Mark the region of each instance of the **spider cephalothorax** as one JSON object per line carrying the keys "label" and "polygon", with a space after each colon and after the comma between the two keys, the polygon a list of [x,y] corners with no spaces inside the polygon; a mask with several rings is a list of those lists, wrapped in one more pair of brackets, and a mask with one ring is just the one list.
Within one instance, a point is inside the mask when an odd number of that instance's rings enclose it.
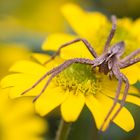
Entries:
{"label": "spider cephalothorax", "polygon": [[103,72],[104,74],[108,74],[108,72],[112,71],[114,64],[119,65],[119,60],[121,55],[123,54],[124,50],[124,42],[122,41],[118,43],[113,46],[107,51],[105,51],[102,55],[98,57],[94,60],[94,64],[91,66],[94,67],[99,66],[99,72]]}
{"label": "spider cephalothorax", "polygon": [[53,78],[67,68],[74,63],[79,63],[84,64],[91,65],[91,67],[96,68],[94,67],[99,67],[99,72],[101,73],[108,74],[108,72],[110,77],[115,76],[118,81],[118,87],[115,95],[114,102],[114,103],[110,109],[101,127],[101,131],[104,126],[106,121],[108,120],[118,101],[119,96],[123,81],[125,83],[125,87],[123,96],[119,108],[113,116],[110,121],[114,119],[120,111],[124,105],[129,88],[129,82],[127,78],[124,74],[120,72],[120,69],[122,69],[129,66],[134,64],[140,61],[140,57],[136,58],[135,57],[139,52],[140,54],[140,49],[137,50],[133,52],[124,58],[122,59],[120,58],[122,55],[124,51],[124,47],[125,45],[123,41],[121,41],[110,47],[110,43],[115,33],[116,27],[116,17],[114,16],[112,16],[112,28],[105,44],[103,52],[99,57],[87,40],[82,38],[78,38],[61,46],[56,53],[52,56],[50,60],[48,60],[45,64],[52,60],[53,59],[59,54],[61,49],[73,43],[75,43],[81,41],[83,42],[89,51],[95,59],[93,60],[82,58],[76,58],[67,60],[62,64],[57,67],[56,67],[49,71],[44,75],[31,87],[22,93],[22,95],[36,87],[46,76],[51,75],[43,88],[39,95],[34,98],[34,101],[36,101],[41,95],[45,90]]}

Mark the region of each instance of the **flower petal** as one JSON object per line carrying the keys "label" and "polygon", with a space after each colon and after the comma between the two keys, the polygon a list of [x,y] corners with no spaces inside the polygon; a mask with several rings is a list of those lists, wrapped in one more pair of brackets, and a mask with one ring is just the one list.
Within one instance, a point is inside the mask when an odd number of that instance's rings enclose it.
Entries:
{"label": "flower petal", "polygon": [[[77,57],[82,58],[86,58],[93,59],[93,57],[89,51],[88,50],[84,43],[82,41],[78,41],[80,42],[74,43],[72,44],[67,47],[63,48],[61,51],[60,56],[64,59],[66,59],[79,58]],[[46,49],[51,50],[56,50],[54,51],[58,50],[59,47],[64,44],[68,42],[72,41],[78,37],[66,34],[54,34],[49,36],[48,37],[46,41],[45,41],[43,45],[43,49],[48,50]]]}
{"label": "flower petal", "polygon": [[85,102],[85,98],[84,98],[83,94],[80,93],[75,95],[76,94],[71,93],[71,95],[69,95],[68,99],[63,102],[61,106],[61,111],[63,118],[66,122],[71,122],[76,121],[79,116],[81,112]]}
{"label": "flower petal", "polygon": [[46,115],[47,114],[62,103],[68,96],[68,92],[63,91],[62,89],[58,87],[58,88],[53,89],[49,90],[48,91],[47,93],[43,93],[42,96],[41,95],[35,103],[35,108],[38,113],[42,116]]}
{"label": "flower petal", "polygon": [[85,11],[78,6],[73,4],[67,4],[62,7],[62,12],[64,16],[72,27],[76,33],[80,35],[80,36],[85,38],[89,40],[93,40],[99,32],[100,31],[105,30],[101,27],[104,27],[104,25],[108,25],[108,22],[106,17],[100,13],[96,12],[91,13],[89,12],[83,12]]}
{"label": "flower petal", "polygon": [[[19,74],[12,74],[5,77],[1,82],[2,88],[10,87],[10,92],[9,94],[11,98],[13,98],[20,97],[23,92],[28,89],[40,79],[40,76],[35,75],[25,74],[17,73]],[[41,82],[34,88],[25,94],[21,96],[36,96],[41,91],[45,84],[47,80],[47,78],[45,79]],[[53,84],[51,82],[48,88]]]}
{"label": "flower petal", "polygon": [[[36,62],[37,61],[42,64],[43,64],[47,61],[50,60],[51,56],[45,54],[37,53],[33,53],[32,56],[35,60],[36,58]],[[62,64],[64,60],[62,58],[58,57],[57,58],[56,56],[55,61],[50,61],[49,63],[45,64],[45,67],[47,70],[48,71],[61,64],[61,62]]]}
{"label": "flower petal", "polygon": [[[100,129],[101,126],[104,121],[104,120],[110,109],[113,104],[113,100],[104,95],[100,94],[97,94],[99,95],[95,97],[91,95],[86,97],[86,104],[92,113],[95,119],[98,129]],[[119,126],[126,131],[129,131],[133,129],[134,127],[134,122],[133,118],[130,113],[126,108],[122,108],[122,110],[120,112],[113,121],[115,123]],[[119,104],[117,104],[117,105],[110,116],[103,129],[103,131],[107,129],[109,121],[113,115],[119,107]]]}
{"label": "flower petal", "polygon": [[[118,80],[114,79],[110,80],[109,79],[106,75],[106,77],[104,76],[102,83],[102,89],[105,89],[101,91],[103,92],[102,93],[106,95],[114,98],[115,96],[116,90],[118,87],[117,88],[118,84]],[[139,95],[139,93],[138,89],[133,86],[130,85],[128,93],[134,95]],[[125,83],[123,83],[122,86],[121,90],[121,94],[124,94]],[[110,86],[111,85],[113,86]]]}
{"label": "flower petal", "polygon": [[34,75],[43,75],[46,71],[47,73],[47,69],[41,65],[31,61],[25,60],[21,61],[19,61],[14,64],[10,69],[11,72],[17,72],[29,74]]}
{"label": "flower petal", "polygon": [[67,34],[63,33],[54,33],[56,34],[52,34],[47,37],[42,46],[42,49],[45,50],[54,50],[54,51],[58,50],[59,47],[64,44],[77,38],[77,36]]}
{"label": "flower petal", "polygon": [[126,102],[129,102],[134,104],[140,106],[140,98],[132,95],[127,95]]}
{"label": "flower petal", "polygon": [[[113,80],[109,80],[108,82],[103,82],[103,87],[101,87],[105,90],[102,90],[102,94],[106,95],[112,98],[116,98],[115,97],[116,92],[115,92],[117,88],[117,86],[115,88],[115,84],[117,85],[117,81]],[[140,96],[138,89],[133,86],[131,86],[129,87],[128,96],[127,94],[126,102],[129,102],[135,104],[139,106],[140,104],[140,100],[139,96]],[[123,97],[122,97],[124,93],[124,88],[125,84],[123,84],[120,95],[119,96],[119,100],[122,100]],[[110,86],[111,85],[113,86]]]}
{"label": "flower petal", "polygon": [[[140,97],[138,97],[134,95],[130,95],[128,94],[126,98],[126,102],[132,103],[136,105],[140,106]],[[112,93],[112,92],[105,89],[104,93],[105,91],[106,94],[104,95],[110,96],[108,97],[114,98],[115,94],[116,93]],[[123,100],[122,99],[123,94],[120,94],[119,99],[119,100]],[[136,93],[136,95],[137,95],[137,94]]]}
{"label": "flower petal", "polygon": [[140,75],[139,73],[140,69],[138,66],[139,65],[132,65],[134,66],[130,66],[124,69],[122,69],[122,71],[126,76],[129,80],[130,84],[135,84],[140,78],[139,74]]}

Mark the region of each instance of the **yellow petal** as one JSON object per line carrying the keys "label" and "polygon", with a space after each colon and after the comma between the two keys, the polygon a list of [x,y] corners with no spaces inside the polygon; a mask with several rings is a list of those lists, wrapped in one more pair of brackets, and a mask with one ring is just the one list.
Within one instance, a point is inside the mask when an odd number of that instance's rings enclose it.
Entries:
{"label": "yellow petal", "polygon": [[[100,94],[99,93],[97,97],[96,95],[96,99],[95,97],[91,95],[86,97],[86,104],[92,113],[95,119],[98,129],[100,129],[101,126],[112,105],[113,105],[113,100],[104,95]],[[126,131],[129,131],[133,129],[134,127],[134,122],[133,118],[130,113],[127,109],[123,107],[123,109],[121,111],[116,117],[113,122],[117,124],[119,126]],[[107,130],[106,129],[108,126],[109,121],[113,115],[119,107],[119,105],[118,103],[114,110],[110,116],[103,129],[103,130]]]}
{"label": "yellow petal", "polygon": [[[47,61],[50,60],[51,56],[45,54],[37,53],[33,53],[32,56],[34,58],[40,63],[43,64]],[[64,60],[59,57],[57,57],[56,56],[55,61],[51,61],[45,65],[45,66],[47,70],[51,69],[61,64]]]}
{"label": "yellow petal", "polygon": [[[65,59],[78,58],[86,58],[93,59],[93,57],[88,50],[85,45],[81,40],[80,42],[74,43],[62,49],[60,54],[61,58]],[[54,50],[58,50],[59,47],[64,44],[77,38],[78,37],[66,34],[52,34],[54,35],[50,35],[44,43],[43,45],[43,49]]]}
{"label": "yellow petal", "polygon": [[[105,77],[102,82],[102,90],[103,88],[102,93],[106,95],[114,98],[115,96],[116,91],[118,87],[118,80],[117,79],[113,79],[111,80],[107,77]],[[130,85],[128,93],[129,94],[135,95],[139,95],[139,93],[138,89],[133,86]],[[124,94],[125,84],[124,82],[122,85],[121,92],[119,93]],[[113,86],[110,86],[111,85]]]}
{"label": "yellow petal", "polygon": [[128,95],[126,99],[126,102],[129,102],[137,105],[140,106],[140,98],[135,96],[129,95]]}
{"label": "yellow petal", "polygon": [[50,90],[46,93],[42,94],[42,97],[41,95],[39,99],[38,97],[38,99],[35,103],[35,107],[37,112],[42,116],[46,115],[47,114],[62,103],[67,97],[68,96],[68,92],[63,91],[62,89],[58,87],[59,88],[52,89]]}
{"label": "yellow petal", "polygon": [[[115,123],[120,127],[126,131],[129,131],[133,129],[135,124],[134,123],[133,117],[132,116],[130,112],[124,107],[122,109],[113,121]],[[102,94],[97,94],[97,95],[96,97],[105,109],[107,114],[113,104],[114,100],[110,98],[109,98],[106,96]],[[113,116],[120,106],[118,103],[111,115],[112,116]],[[127,119],[126,117],[127,115]],[[129,125],[128,123],[129,121]]]}
{"label": "yellow petal", "polygon": [[43,64],[48,60],[50,59],[50,55],[39,53],[32,53],[32,55],[31,56],[37,61],[42,64]]}
{"label": "yellow petal", "polygon": [[18,74],[11,74],[3,78],[1,82],[1,87],[3,88],[17,86],[27,84],[25,83],[29,84],[31,80],[31,84],[33,80],[34,82],[35,78],[34,77],[30,75],[22,74],[16,73]]}
{"label": "yellow petal", "polygon": [[[34,99],[30,97],[26,97],[15,99],[16,100],[11,100],[8,95],[9,93],[9,89],[5,89],[5,90],[0,89],[1,94],[0,95],[1,102],[0,111],[1,124],[2,132],[5,132],[1,134],[3,140],[4,139],[8,140],[12,139],[17,140],[17,139],[24,140],[40,139],[40,138],[35,136],[39,135],[38,136],[42,134],[47,130],[46,128],[47,124],[42,119],[37,116],[36,115],[34,111],[34,106],[32,102],[32,99]],[[18,135],[17,133],[18,131]]]}
{"label": "yellow petal", "polygon": [[135,84],[140,78],[139,74],[140,75],[139,73],[140,69],[137,65],[133,65],[133,66],[128,67],[124,69],[122,69],[122,73],[123,71],[124,75],[126,75],[126,76],[129,80],[130,84]]}
{"label": "yellow petal", "polygon": [[76,121],[79,116],[81,112],[85,102],[85,99],[82,93],[81,95],[80,93],[75,95],[76,94],[71,93],[71,95],[69,95],[69,97],[62,103],[61,107],[61,111],[63,118],[66,122],[71,122]]}
{"label": "yellow petal", "polygon": [[[22,92],[23,92],[28,89],[35,83],[40,79],[40,76],[27,74],[12,74],[8,76],[7,76],[2,80],[1,84],[3,88],[10,87],[11,87],[10,90],[10,97],[13,98],[20,97]],[[47,78],[45,79],[36,86],[36,87],[25,94],[21,96],[36,96],[41,91],[45,84],[47,80]],[[52,82],[51,82],[49,86],[51,86]]]}
{"label": "yellow petal", "polygon": [[[126,102],[132,103],[136,105],[140,106],[140,97],[134,96],[137,95],[139,95],[138,91],[137,90],[137,94],[135,92],[135,95],[129,95],[129,93],[126,98]],[[105,89],[104,91],[105,95],[110,96],[108,97],[114,98],[115,97],[115,93],[114,93],[110,91]],[[123,100],[122,99],[123,94],[120,94],[119,99],[119,100]],[[132,91],[132,93],[133,93],[133,92]]]}
{"label": "yellow petal", "polygon": [[24,61],[19,61],[14,64],[10,69],[11,72],[17,72],[29,74],[34,75],[41,75],[45,73],[46,71],[47,73],[47,69],[41,65],[33,62],[32,61],[22,60]]}
{"label": "yellow petal", "polygon": [[42,46],[42,49],[45,50],[54,50],[54,51],[58,50],[59,47],[64,44],[77,38],[77,36],[67,34],[61,33],[57,33],[55,34],[49,35],[44,42]]}
{"label": "yellow petal", "polygon": [[80,35],[82,37],[87,38],[85,39],[91,40],[96,37],[97,33],[98,30],[98,32],[103,30],[105,24],[106,26],[108,22],[106,17],[100,13],[96,12],[91,13],[89,12],[83,12],[85,11],[78,6],[73,4],[65,4],[62,8],[62,12],[64,16],[72,27],[76,33]]}

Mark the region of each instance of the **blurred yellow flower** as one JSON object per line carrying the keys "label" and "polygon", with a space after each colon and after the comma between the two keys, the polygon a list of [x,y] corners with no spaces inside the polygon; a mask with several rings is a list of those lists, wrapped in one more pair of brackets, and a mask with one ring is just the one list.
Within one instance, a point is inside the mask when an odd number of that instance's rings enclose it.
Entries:
{"label": "blurred yellow flower", "polygon": [[[44,140],[44,139],[41,135],[45,133],[47,130],[47,124],[45,120],[36,115],[35,111],[34,110],[34,106],[32,103],[32,97],[24,97],[16,99],[10,99],[9,96],[9,89],[1,89],[0,87],[0,140]],[[25,59],[29,59],[30,57],[30,50],[26,49],[24,45],[20,44],[0,44],[0,79],[5,76],[8,72],[8,71],[11,66],[15,61]]]}
{"label": "blurred yellow flower", "polygon": [[[85,104],[88,107],[92,114],[95,119],[97,127],[100,128],[106,116],[112,105],[114,100],[113,100],[117,86],[117,80],[113,79],[114,80],[110,80],[107,76],[103,75],[93,72],[89,66],[85,65],[77,64],[73,64],[58,75],[53,79],[48,87],[41,97],[35,102],[35,106],[36,110],[39,114],[43,116],[47,114],[58,106],[60,106],[63,119],[67,122],[72,122],[77,120]],[[64,60],[58,57],[45,66],[39,64],[35,62],[24,60],[26,61],[20,61],[11,67],[10,71],[15,73],[7,76],[2,80],[1,85],[4,87],[10,87],[10,97],[14,98],[16,97],[20,97],[22,92],[29,88],[48,71],[53,68],[61,64]],[[133,118],[128,110],[124,107],[118,115],[114,120],[117,125],[126,131],[131,131],[134,127],[134,122]],[[140,99],[134,95],[138,95],[138,91],[133,87],[131,85],[129,92],[130,93],[127,97],[126,101],[133,103],[140,106]],[[31,90],[23,96],[35,96],[39,94],[46,82],[47,78],[40,82],[35,88]],[[43,64],[46,60],[50,58],[49,56],[38,54],[33,54],[37,61]],[[107,122],[103,129],[105,131],[108,126],[109,122],[111,118],[119,107],[119,102]],[[120,99],[121,99],[123,93],[122,89]]]}
{"label": "blurred yellow flower", "polygon": [[[46,40],[42,46],[43,50],[53,50],[55,51],[63,44],[79,37],[87,39],[91,44],[94,48],[98,54],[101,54],[104,45],[111,28],[111,23],[107,18],[106,16],[98,12],[87,12],[82,9],[78,6],[73,4],[67,4],[62,7],[62,12],[67,21],[72,28],[75,34],[63,33],[57,33],[49,35]],[[133,22],[131,19],[127,18],[117,19],[117,28],[116,33],[113,39],[111,44],[113,44],[122,40],[125,41],[126,46],[124,56],[128,55],[130,53],[135,50],[139,48],[140,43],[139,30],[140,25],[140,21],[139,19]],[[92,57],[86,49],[83,43],[79,42],[72,45],[62,50],[60,56],[64,59],[74,58],[77,57],[92,58]],[[140,76],[139,72],[140,68],[140,64],[138,63],[121,71],[128,77],[128,78],[131,84],[133,84],[137,82],[137,80],[140,80]]]}
{"label": "blurred yellow flower", "polygon": [[26,45],[18,44],[0,44],[0,79],[7,74],[9,69],[13,64],[15,62],[18,60],[25,59],[29,59],[30,55],[30,54],[29,50],[24,46]]}
{"label": "blurred yellow flower", "polygon": [[[89,66],[85,65],[78,64],[74,64],[62,72],[53,79],[43,95],[35,102],[35,106],[37,111],[40,115],[46,115],[51,111],[58,106],[60,106],[62,115],[64,120],[68,122],[76,121],[85,105],[88,107],[92,114],[95,119],[97,127],[100,128],[114,101],[114,97],[117,86],[117,79],[109,80],[107,76],[99,74],[97,72],[93,72]],[[62,8],[62,11],[67,20],[78,35],[72,35],[64,33],[62,34],[54,34],[49,36],[43,45],[43,50],[57,50],[59,46],[78,37],[86,38],[91,44],[95,44],[95,50],[100,54],[102,50],[110,29],[111,28],[111,24],[105,16],[100,13],[94,12],[84,12],[81,8],[77,6],[72,4],[68,4]],[[10,71],[15,73],[7,76],[3,79],[1,83],[3,87],[10,87],[10,97],[20,97],[23,92],[29,88],[42,76],[48,71],[56,66],[60,65],[64,60],[77,57],[84,58],[89,58],[93,59],[91,55],[87,51],[84,46],[81,42],[73,45],[63,50],[60,55],[62,57],[58,57],[53,61],[48,64],[49,65],[44,66],[32,61],[20,61],[11,67]],[[135,49],[138,48],[139,40],[136,33],[128,30],[132,25],[131,19],[119,19],[117,32],[114,39],[113,39],[112,43],[122,40],[126,40],[126,47],[131,46],[130,48],[126,48],[126,55]],[[131,131],[134,127],[134,122],[133,118],[128,110],[124,106],[123,108],[116,118],[112,121],[126,131]],[[134,95],[138,95],[138,91],[133,87],[131,85],[126,101],[133,103],[140,106],[140,99]],[[40,83],[39,83],[37,87],[28,92],[25,96],[37,96],[37,95],[45,84],[48,78],[47,78]],[[39,54],[34,54],[35,59],[42,64],[51,57]],[[120,105],[118,103],[103,128],[104,131],[108,127],[110,120]],[[136,75],[136,79],[132,78],[132,72],[128,76],[131,83],[135,83],[140,77]],[[139,67],[135,64],[133,72],[138,72]],[[124,91],[122,89],[121,93],[120,100]],[[127,69],[123,72],[128,73]]]}
{"label": "blurred yellow flower", "polygon": [[[5,1],[0,1],[0,9],[2,9],[0,12],[1,16],[2,14],[5,19],[8,15],[9,18],[9,16],[17,20],[19,24],[20,25],[25,29],[28,31],[30,30],[31,31],[37,32],[43,34],[66,30],[64,19],[61,13],[60,7],[64,4],[68,2],[67,0],[58,0],[60,1],[52,0],[43,0],[37,1],[32,0],[28,1],[29,0],[23,0],[19,2],[17,2],[17,0],[10,1],[8,0],[3,0]],[[80,3],[85,5],[89,5],[90,3],[90,1],[82,0],[84,1],[76,0],[69,0],[69,2],[73,2]],[[8,25],[8,20],[7,23]],[[11,28],[12,30],[12,27]]]}
{"label": "blurred yellow flower", "polygon": [[8,95],[9,93],[9,89],[0,89],[0,135],[1,133],[0,138],[2,140],[46,140],[40,135],[44,134],[47,130],[47,125],[45,121],[46,120],[44,120],[35,114],[34,110],[34,106],[32,103],[32,97],[26,97],[18,98],[13,100],[9,99]]}

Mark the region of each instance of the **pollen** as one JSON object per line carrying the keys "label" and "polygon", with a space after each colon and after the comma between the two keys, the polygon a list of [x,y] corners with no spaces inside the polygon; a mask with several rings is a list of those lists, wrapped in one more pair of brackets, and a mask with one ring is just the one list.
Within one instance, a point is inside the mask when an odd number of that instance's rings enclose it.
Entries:
{"label": "pollen", "polygon": [[83,93],[85,96],[91,94],[96,94],[102,90],[101,81],[101,77],[96,70],[94,70],[90,67],[92,66],[81,64],[74,64],[62,72],[57,76],[54,79],[56,86],[58,86],[62,87],[63,90],[66,90],[73,91],[74,94]]}

